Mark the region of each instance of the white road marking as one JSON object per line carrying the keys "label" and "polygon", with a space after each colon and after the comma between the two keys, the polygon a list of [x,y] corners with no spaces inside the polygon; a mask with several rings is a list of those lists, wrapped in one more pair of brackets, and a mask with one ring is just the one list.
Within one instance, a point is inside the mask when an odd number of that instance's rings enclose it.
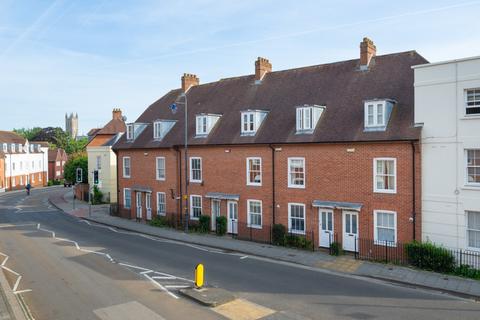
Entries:
{"label": "white road marking", "polygon": [[152,282],[152,283],[171,296],[176,299],[178,299],[180,298],[171,292],[166,288],[158,282],[146,274],[143,275]]}
{"label": "white road marking", "polygon": [[165,288],[173,288],[171,289],[176,288],[180,289],[183,288],[187,288],[191,286],[187,285],[165,285]]}
{"label": "white road marking", "polygon": [[152,270],[141,267],[128,264],[124,263],[120,263],[118,264],[126,267],[128,267],[138,269],[146,271],[152,271]]}
{"label": "white road marking", "polygon": [[15,292],[17,291],[18,287],[19,284],[21,279],[22,279],[22,276],[20,275],[18,275],[17,279],[14,285],[13,290]]}
{"label": "white road marking", "polygon": [[6,225],[1,225],[0,228],[7,228],[16,227],[31,226],[36,225],[34,224],[21,224],[17,225],[9,224],[4,224]]}
{"label": "white road marking", "polygon": [[248,258],[248,256],[243,256],[239,258],[242,260]]}
{"label": "white road marking", "polygon": [[5,256],[5,258],[2,263],[1,266],[5,266],[6,263],[9,258],[9,256]]}
{"label": "white road marking", "polygon": [[26,289],[24,290],[20,290],[13,293],[15,294],[19,294],[28,292],[32,292],[32,289]]}

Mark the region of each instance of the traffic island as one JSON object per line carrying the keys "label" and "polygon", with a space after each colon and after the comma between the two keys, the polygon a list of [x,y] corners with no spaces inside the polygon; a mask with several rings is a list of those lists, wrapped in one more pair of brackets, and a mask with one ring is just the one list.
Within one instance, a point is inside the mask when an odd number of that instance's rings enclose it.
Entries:
{"label": "traffic island", "polygon": [[188,288],[180,290],[181,294],[205,306],[210,307],[216,307],[225,304],[234,300],[235,296],[230,292],[226,290],[219,288],[209,287],[211,288],[203,288],[199,289],[195,288]]}

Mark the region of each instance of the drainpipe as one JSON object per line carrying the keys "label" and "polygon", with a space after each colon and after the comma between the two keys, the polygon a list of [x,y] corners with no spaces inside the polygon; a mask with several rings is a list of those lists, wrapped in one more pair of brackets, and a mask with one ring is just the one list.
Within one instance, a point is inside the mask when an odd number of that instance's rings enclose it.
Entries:
{"label": "drainpipe", "polygon": [[412,177],[413,183],[412,181],[413,203],[413,209],[412,213],[413,225],[413,241],[416,241],[416,171],[415,150],[415,142],[411,140],[412,156]]}
{"label": "drainpipe", "polygon": [[[181,152],[178,146],[175,146],[174,149],[175,149],[178,161],[178,182],[177,184],[179,188],[177,191],[179,195],[180,199],[179,198],[180,220],[179,222],[181,222],[182,218],[183,208],[183,197],[182,190],[183,192],[182,179],[182,161]],[[177,214],[177,218],[178,220],[178,216]]]}
{"label": "drainpipe", "polygon": [[272,154],[271,158],[272,160],[272,224],[274,225],[276,221],[275,216],[276,218],[276,202],[275,193],[276,195],[275,188],[275,148],[270,144],[269,146],[271,150]]}
{"label": "drainpipe", "polygon": [[12,154],[10,154],[10,188],[11,192],[13,190],[12,183]]}

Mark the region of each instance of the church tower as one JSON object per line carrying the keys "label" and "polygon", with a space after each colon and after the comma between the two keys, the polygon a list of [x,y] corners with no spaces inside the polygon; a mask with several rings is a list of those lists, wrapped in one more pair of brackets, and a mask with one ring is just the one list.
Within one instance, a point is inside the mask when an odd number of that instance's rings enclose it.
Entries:
{"label": "church tower", "polygon": [[78,135],[78,115],[76,112],[75,116],[72,112],[70,115],[65,114],[65,129],[66,133],[70,134],[75,140]]}

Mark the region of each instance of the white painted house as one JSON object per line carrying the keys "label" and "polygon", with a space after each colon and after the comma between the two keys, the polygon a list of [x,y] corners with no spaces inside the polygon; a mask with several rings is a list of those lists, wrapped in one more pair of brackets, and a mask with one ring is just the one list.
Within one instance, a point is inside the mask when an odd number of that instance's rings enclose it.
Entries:
{"label": "white painted house", "polygon": [[422,235],[423,242],[428,240],[446,247],[480,251],[480,57],[469,58],[414,66],[415,82],[415,122],[419,125],[423,124],[421,144],[422,150]]}

